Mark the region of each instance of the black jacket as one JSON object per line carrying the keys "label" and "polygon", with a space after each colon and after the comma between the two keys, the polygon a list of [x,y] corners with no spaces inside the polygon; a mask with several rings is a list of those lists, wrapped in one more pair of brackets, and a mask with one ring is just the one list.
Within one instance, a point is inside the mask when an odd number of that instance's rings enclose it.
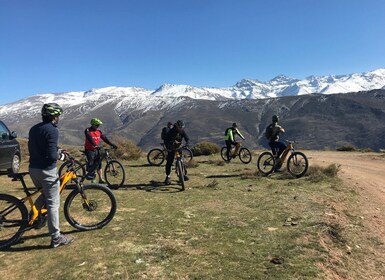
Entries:
{"label": "black jacket", "polygon": [[35,168],[48,170],[52,169],[56,167],[58,147],[58,142],[59,132],[55,124],[51,122],[42,122],[32,127],[29,132],[29,136],[28,147],[30,156],[29,163],[29,168]]}

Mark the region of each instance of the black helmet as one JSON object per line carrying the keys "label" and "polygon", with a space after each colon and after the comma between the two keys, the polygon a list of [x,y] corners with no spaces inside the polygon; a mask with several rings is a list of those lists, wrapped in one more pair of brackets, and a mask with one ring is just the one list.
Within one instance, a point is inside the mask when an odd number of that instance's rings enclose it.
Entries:
{"label": "black helmet", "polygon": [[178,120],[176,123],[176,127],[177,126],[180,128],[184,128],[185,126],[184,122],[182,120]]}
{"label": "black helmet", "polygon": [[277,122],[279,121],[279,117],[277,115],[273,115],[272,118],[272,122],[276,123]]}
{"label": "black helmet", "polygon": [[63,109],[56,103],[46,103],[48,104],[44,104],[41,111],[42,116],[46,117],[47,116],[55,116],[53,117],[59,116],[63,113]]}
{"label": "black helmet", "polygon": [[235,122],[232,124],[232,128],[233,126],[234,128],[238,126],[237,125]]}

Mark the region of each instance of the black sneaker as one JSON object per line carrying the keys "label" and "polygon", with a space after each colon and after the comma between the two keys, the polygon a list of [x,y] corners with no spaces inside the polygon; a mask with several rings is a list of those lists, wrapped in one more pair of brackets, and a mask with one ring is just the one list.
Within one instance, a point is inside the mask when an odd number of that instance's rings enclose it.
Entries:
{"label": "black sneaker", "polygon": [[189,180],[189,177],[186,175],[184,175],[184,180],[187,181]]}
{"label": "black sneaker", "polygon": [[86,174],[85,178],[88,180],[94,180],[96,176],[97,175]]}
{"label": "black sneaker", "polygon": [[52,238],[51,241],[51,248],[55,248],[60,246],[67,245],[73,242],[75,238],[67,236],[63,234],[60,234],[60,236],[56,238]]}
{"label": "black sneaker", "polygon": [[166,184],[164,185],[171,185],[171,182],[170,177],[167,176],[164,183]]}

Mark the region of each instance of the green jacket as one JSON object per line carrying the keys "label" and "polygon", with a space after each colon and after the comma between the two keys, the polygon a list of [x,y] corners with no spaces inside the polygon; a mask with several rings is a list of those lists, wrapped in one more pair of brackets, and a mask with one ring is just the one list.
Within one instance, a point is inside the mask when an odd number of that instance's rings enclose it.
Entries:
{"label": "green jacket", "polygon": [[225,139],[226,141],[230,141],[234,142],[234,137],[235,135],[239,135],[243,140],[245,140],[244,136],[241,134],[237,128],[229,127],[231,128],[227,128],[225,134]]}

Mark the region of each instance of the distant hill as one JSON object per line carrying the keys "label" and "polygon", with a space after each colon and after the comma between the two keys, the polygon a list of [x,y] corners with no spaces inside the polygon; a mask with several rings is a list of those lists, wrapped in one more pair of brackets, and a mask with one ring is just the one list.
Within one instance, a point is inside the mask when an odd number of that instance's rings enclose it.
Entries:
{"label": "distant hill", "polygon": [[385,112],[385,90],[380,89],[353,93],[335,94],[310,94],[275,98],[253,99],[241,99],[219,98],[220,100],[193,99],[185,96],[175,97],[154,96],[152,92],[139,88],[111,88],[100,90],[94,90],[80,94],[75,93],[37,95],[8,105],[0,106],[0,118],[21,136],[26,137],[31,126],[40,120],[40,110],[43,102],[57,102],[64,107],[65,112],[59,125],[62,143],[79,145],[83,144],[83,131],[89,124],[90,119],[96,116],[103,120],[104,124],[101,129],[110,135],[121,136],[132,140],[144,149],[159,145],[161,128],[169,121],[185,120],[192,144],[206,140],[222,144],[224,131],[233,122],[237,122],[242,133],[247,139],[245,145],[257,149],[267,145],[263,135],[265,127],[270,122],[272,114],[278,114],[287,132],[282,138],[298,141],[301,149],[334,149],[339,146],[350,145],[360,148],[385,149],[385,132],[384,128]]}

